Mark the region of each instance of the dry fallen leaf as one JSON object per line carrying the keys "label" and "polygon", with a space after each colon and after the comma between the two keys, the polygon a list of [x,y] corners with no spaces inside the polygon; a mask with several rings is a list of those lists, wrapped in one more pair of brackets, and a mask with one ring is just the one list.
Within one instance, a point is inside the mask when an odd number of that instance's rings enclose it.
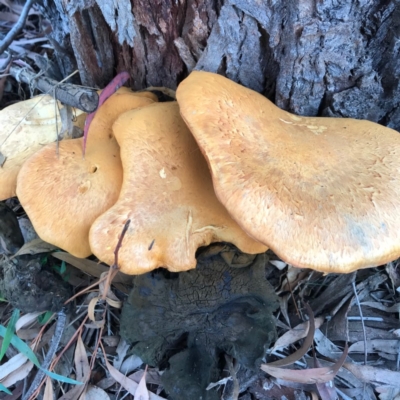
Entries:
{"label": "dry fallen leaf", "polygon": [[18,332],[22,329],[28,326],[37,321],[38,316],[39,316],[45,312],[31,312],[33,313],[28,313],[19,318],[15,326],[15,330],[18,336]]}
{"label": "dry fallen leaf", "polygon": [[[151,368],[147,370],[146,376],[146,380],[147,384],[154,384],[160,386],[162,386],[161,379],[161,375],[159,370],[155,368]],[[129,375],[128,377],[138,383],[141,379],[143,375],[144,371],[143,370],[139,370]]]}
{"label": "dry fallen leaf", "polygon": [[[136,389],[137,391],[138,384],[124,375],[111,365],[108,361],[105,352],[103,347],[103,349],[104,357],[107,368],[111,376],[126,390],[130,393],[130,394],[135,395]],[[151,392],[149,392],[149,400],[167,400]]]}
{"label": "dry fallen leaf", "polygon": [[39,239],[35,239],[30,242],[24,244],[18,252],[13,256],[10,258],[14,258],[21,255],[28,254],[33,255],[41,253],[45,253],[53,251],[57,249],[57,247],[42,240],[43,239],[37,238]]}
{"label": "dry fallen leaf", "polygon": [[84,396],[84,400],[109,400],[110,398],[108,394],[102,389],[98,387],[91,385],[89,385]]}
{"label": "dry fallen leaf", "polygon": [[[272,352],[277,349],[286,347],[302,339],[307,336],[308,332],[309,324],[309,320],[300,324],[288,331],[283,334],[275,343],[273,349],[272,347]],[[324,318],[320,317],[315,319],[315,326],[317,330],[324,322]]]}
{"label": "dry fallen leaf", "polygon": [[264,364],[260,367],[263,371],[276,378],[282,379],[294,382],[310,384],[327,382],[332,380],[335,375],[331,368],[327,367],[320,368],[302,369],[297,370],[280,368],[281,367],[273,367],[266,364]]}
{"label": "dry fallen leaf", "polygon": [[373,308],[378,309],[385,312],[390,313],[400,313],[400,303],[397,303],[389,307],[382,304],[383,303],[375,302],[367,302],[369,301],[360,303],[362,306],[367,306]]}
{"label": "dry fallen leaf", "polygon": [[91,299],[88,306],[88,314],[89,318],[92,322],[92,324],[91,325],[97,328],[101,328],[105,325],[105,321],[104,319],[100,320],[96,320],[95,313],[95,308],[97,304],[101,299],[102,301],[101,297],[95,297]]}
{"label": "dry fallen leaf", "polygon": [[[367,341],[367,354],[374,353],[378,353],[380,352],[397,355],[400,350],[400,340],[391,340],[377,339]],[[352,344],[349,348],[349,353],[356,352],[363,353],[365,345],[364,341],[359,341]]]}
{"label": "dry fallen leaf", "polygon": [[[315,331],[315,322],[313,313],[309,305],[305,304],[306,309],[309,316],[309,322],[310,326],[306,337],[301,347],[289,356],[285,358],[266,364],[264,364],[265,366],[280,367],[292,364],[297,361],[305,355],[308,351],[312,345]],[[270,374],[274,376],[276,375]],[[284,379],[286,378],[281,378]]]}
{"label": "dry fallen leaf", "polygon": [[[94,261],[86,259],[79,258],[65,252],[56,252],[51,254],[52,256],[67,263],[92,276],[99,278],[103,272],[109,272],[109,267]],[[119,271],[115,277],[114,276],[113,284],[118,283],[122,283],[128,285],[132,285],[132,277],[124,274]]]}
{"label": "dry fallen leaf", "polygon": [[318,352],[322,355],[333,359],[337,358],[341,353],[342,355],[342,349],[337,346],[324,335],[320,329],[316,329],[314,336],[315,347]]}
{"label": "dry fallen leaf", "polygon": [[378,383],[390,385],[397,388],[400,388],[400,372],[396,371],[392,371],[387,369],[374,367],[371,366],[359,365],[348,363],[344,363],[344,367],[355,375],[359,379],[364,382],[371,383]]}
{"label": "dry fallen leaf", "polygon": [[48,375],[46,378],[45,388],[43,396],[43,400],[54,400],[54,393],[51,379]]}
{"label": "dry fallen leaf", "polygon": [[76,385],[58,400],[65,400],[78,399],[84,391],[87,383],[90,377],[91,372],[90,367],[86,353],[85,347],[82,340],[81,335],[79,335],[77,341],[74,358],[76,375],[76,380],[84,383],[80,385]]}
{"label": "dry fallen leaf", "polygon": [[379,393],[379,399],[382,400],[400,400],[400,388],[395,388],[391,386],[379,386],[374,389]]}
{"label": "dry fallen leaf", "polygon": [[340,359],[334,364],[330,367],[315,368],[298,370],[288,369],[281,368],[273,366],[270,364],[262,364],[261,369],[266,372],[272,376],[289,381],[309,384],[329,382],[329,381],[333,380],[341,366],[342,366],[347,356],[347,349],[348,351],[347,344]]}
{"label": "dry fallen leaf", "polygon": [[134,396],[134,400],[150,400],[149,393],[146,384],[146,378],[147,366],[146,364],[145,370],[141,379],[140,380]]}
{"label": "dry fallen leaf", "polygon": [[[331,381],[320,383],[316,383],[316,384],[321,400],[337,400],[337,394],[335,385],[333,380],[329,380]],[[316,368],[321,368],[321,365],[316,357],[314,351],[314,364]]]}
{"label": "dry fallen leaf", "polygon": [[120,372],[124,374],[128,375],[133,371],[140,367],[143,363],[143,362],[139,356],[135,355],[131,355],[125,359],[120,368]]}
{"label": "dry fallen leaf", "polygon": [[0,381],[5,387],[9,387],[13,385],[17,382],[26,378],[32,369],[34,364],[26,358],[23,354],[19,353],[4,364],[0,366]]}
{"label": "dry fallen leaf", "polygon": [[[122,303],[112,291],[110,286],[108,286],[107,294],[105,294],[107,280],[103,280],[105,281],[100,281],[99,286],[100,298],[105,299],[107,303],[111,306],[115,308],[122,308]],[[109,271],[101,274],[100,279],[104,279],[107,275],[111,273],[111,271]]]}
{"label": "dry fallen leaf", "polygon": [[121,338],[119,342],[116,351],[117,355],[118,356],[114,357],[113,366],[118,370],[120,370],[123,362],[125,358],[130,346],[126,341],[125,339]]}

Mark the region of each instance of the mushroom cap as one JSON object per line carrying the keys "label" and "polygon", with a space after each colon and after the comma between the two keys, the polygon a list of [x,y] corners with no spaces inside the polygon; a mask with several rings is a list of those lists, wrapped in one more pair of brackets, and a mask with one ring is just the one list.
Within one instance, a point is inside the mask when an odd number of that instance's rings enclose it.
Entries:
{"label": "mushroom cap", "polygon": [[300,117],[281,110],[261,95],[216,74],[196,71],[180,84],[176,92],[181,114],[195,137],[209,164],[216,193],[220,201],[246,232],[272,249],[284,260],[298,267],[304,267],[326,272],[349,272],[362,268],[380,265],[400,256],[400,135],[396,131],[368,121],[349,119]]}
{"label": "mushroom cap", "polygon": [[266,247],[247,236],[233,220],[215,196],[208,167],[196,143],[179,114],[177,102],[157,103],[148,107],[128,112],[119,117],[113,126],[114,134],[121,147],[121,156],[124,174],[120,196],[116,204],[94,222],[90,231],[90,242],[93,253],[101,260],[109,264],[114,262],[114,250],[126,220],[131,220],[118,255],[119,265],[122,272],[129,274],[141,274],[159,267],[164,267],[176,272],[195,268],[196,264],[195,252],[201,246],[205,246],[213,242],[224,241],[232,243],[247,253],[260,253],[265,251]]}
{"label": "mushroom cap", "polygon": [[134,108],[152,104],[154,100],[129,93],[115,93],[97,111],[89,130],[87,151],[84,160],[82,156],[82,138],[62,141],[59,144],[59,153],[57,157],[56,142],[46,146],[28,159],[22,167],[18,176],[17,194],[37,233],[42,239],[59,247],[78,257],[88,257],[91,253],[88,237],[90,227],[95,219],[113,205],[118,198],[122,182],[122,168],[118,145],[112,134],[112,124],[121,113]]}
{"label": "mushroom cap", "polygon": [[127,111],[147,106],[155,102],[153,96],[145,96],[140,93],[136,93],[127,88],[121,87],[99,108],[90,126],[87,142],[87,147],[92,142],[103,139],[109,139],[113,138],[113,133],[112,126],[116,119],[122,114]]}
{"label": "mushroom cap", "polygon": [[[16,184],[18,172],[25,161],[33,154],[47,144],[57,140],[56,122],[61,128],[61,121],[58,110],[62,106],[59,102],[57,107],[54,103],[54,99],[49,95],[40,95],[25,101],[18,102],[3,109],[0,113],[0,125],[2,128],[0,132],[0,153],[7,158],[0,170],[0,201],[16,195]],[[78,118],[75,124],[78,126],[81,122],[80,116],[85,114],[80,110],[75,109],[74,113]]]}
{"label": "mushroom cap", "polygon": [[132,90],[131,89],[124,86],[123,86],[119,88],[116,93],[133,93],[137,96],[142,97],[146,97],[154,101],[154,102],[158,102],[158,98],[156,94],[150,91],[144,90],[140,92],[132,92]]}

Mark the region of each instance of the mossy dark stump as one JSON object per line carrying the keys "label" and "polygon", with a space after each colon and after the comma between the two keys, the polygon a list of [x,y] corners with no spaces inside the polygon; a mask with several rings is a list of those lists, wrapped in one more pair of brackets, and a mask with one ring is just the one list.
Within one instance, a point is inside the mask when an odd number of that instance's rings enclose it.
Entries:
{"label": "mossy dark stump", "polygon": [[258,369],[268,347],[275,337],[275,328],[272,315],[278,304],[274,291],[265,278],[266,255],[251,256],[226,248],[216,254],[215,247],[199,255],[197,268],[188,272],[174,273],[161,269],[134,278],[134,288],[123,308],[121,319],[121,335],[133,345],[133,352],[141,357],[144,362],[152,366],[168,367],[162,377],[163,384],[171,399],[176,400],[192,399],[215,400],[220,398],[216,390],[206,390],[206,386],[223,378],[224,354],[228,354],[245,367],[254,370]]}
{"label": "mossy dark stump", "polygon": [[62,280],[59,275],[48,267],[42,265],[40,255],[22,255],[11,260],[7,259],[0,260],[0,292],[13,306],[25,313],[33,312],[48,311],[58,312],[64,307],[64,303],[72,294],[71,286]]}

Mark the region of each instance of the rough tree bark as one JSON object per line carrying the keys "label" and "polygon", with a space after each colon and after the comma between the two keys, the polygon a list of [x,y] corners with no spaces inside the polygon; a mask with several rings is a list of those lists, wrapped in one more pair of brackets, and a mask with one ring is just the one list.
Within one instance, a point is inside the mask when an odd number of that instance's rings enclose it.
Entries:
{"label": "rough tree bark", "polygon": [[41,0],[43,11],[52,24],[51,40],[55,47],[58,64],[65,76],[78,67],[82,83],[91,86],[104,86],[118,71],[127,70],[132,76],[131,86],[136,90],[149,86],[165,86],[174,88],[193,68],[216,72],[266,95],[280,107],[298,114],[353,117],[369,119],[400,130],[400,88],[399,84],[400,64],[400,5],[399,0],[221,0],[121,0],[114,2],[103,0]]}

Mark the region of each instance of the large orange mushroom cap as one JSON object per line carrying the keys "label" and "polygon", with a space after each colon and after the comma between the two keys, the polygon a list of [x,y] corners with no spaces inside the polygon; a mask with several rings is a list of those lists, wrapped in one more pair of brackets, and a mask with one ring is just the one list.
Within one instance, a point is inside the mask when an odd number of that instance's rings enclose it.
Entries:
{"label": "large orange mushroom cap", "polygon": [[122,115],[115,123],[113,129],[121,148],[121,156],[124,172],[123,183],[119,199],[114,206],[96,220],[90,231],[90,242],[93,253],[101,260],[109,264],[114,262],[114,251],[120,234],[127,220],[132,220],[124,237],[118,256],[119,265],[122,272],[129,274],[141,274],[159,267],[165,267],[172,271],[183,271],[196,267],[195,250],[212,242],[224,241],[232,243],[247,253],[260,253],[265,251],[266,247],[247,236],[233,220],[215,196],[208,167],[196,143],[179,114],[177,102],[155,104],[140,110],[133,110]]}
{"label": "large orange mushroom cap", "polygon": [[57,155],[56,144],[47,145],[27,160],[19,172],[17,184],[17,194],[37,233],[42,239],[59,247],[78,257],[88,257],[91,253],[88,236],[90,227],[96,218],[107,210],[117,201],[122,183],[122,168],[118,145],[112,133],[112,124],[120,114],[134,108],[146,106],[153,103],[152,99],[134,94],[124,90],[114,94],[98,109],[89,129],[88,142],[85,158],[82,157],[82,138],[59,142],[59,155]]}
{"label": "large orange mushroom cap", "polygon": [[177,89],[177,98],[183,118],[190,128],[205,156],[210,167],[216,194],[232,216],[250,235],[268,246],[286,261],[296,266],[327,272],[349,272],[362,268],[380,265],[400,256],[400,135],[395,131],[371,122],[362,120],[300,117],[281,110],[261,95],[216,74],[195,71]]}

